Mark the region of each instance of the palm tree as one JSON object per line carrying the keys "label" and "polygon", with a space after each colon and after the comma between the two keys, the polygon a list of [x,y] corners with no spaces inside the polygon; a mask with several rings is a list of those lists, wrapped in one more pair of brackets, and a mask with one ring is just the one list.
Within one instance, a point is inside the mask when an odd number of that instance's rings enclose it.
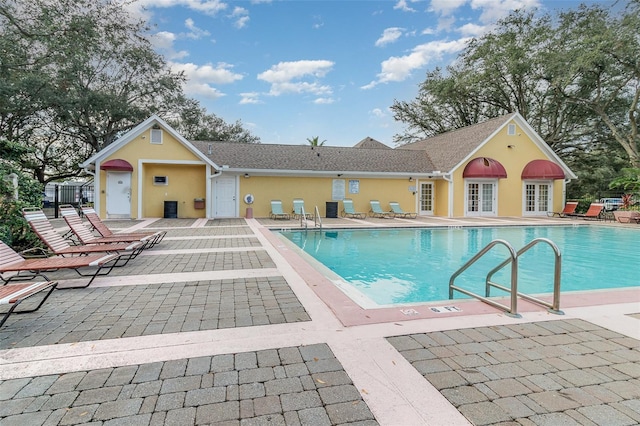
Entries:
{"label": "palm tree", "polygon": [[319,137],[317,136],[312,138],[307,138],[307,140],[311,146],[323,146],[326,141],[327,140],[323,140],[322,142],[319,141]]}

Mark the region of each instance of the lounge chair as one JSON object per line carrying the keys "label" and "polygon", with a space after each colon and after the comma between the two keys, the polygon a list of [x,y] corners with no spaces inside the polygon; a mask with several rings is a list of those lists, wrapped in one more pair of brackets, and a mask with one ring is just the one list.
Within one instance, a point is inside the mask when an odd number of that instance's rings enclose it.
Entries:
{"label": "lounge chair", "polygon": [[293,215],[294,219],[298,219],[302,216],[304,211],[305,219],[310,219],[310,220],[314,219],[314,215],[311,213],[307,212],[304,208],[304,200],[302,199],[294,199],[293,202]]}
{"label": "lounge chair", "polygon": [[[5,323],[11,313],[19,314],[33,312],[40,308],[48,298],[56,287],[58,283],[53,281],[45,281],[47,282],[26,283],[7,285],[0,287],[0,305],[10,305],[9,311],[5,312],[0,322],[0,327]],[[18,311],[14,311],[18,306],[22,302],[28,298],[45,290],[47,290],[40,302],[35,308]]]}
{"label": "lounge chair", "polygon": [[40,239],[49,249],[53,254],[61,256],[70,255],[86,255],[92,253],[119,253],[124,255],[120,257],[121,262],[116,266],[123,266],[127,264],[129,260],[134,258],[145,248],[146,244],[141,242],[126,243],[98,244],[71,246],[52,226],[50,222],[42,210],[36,207],[23,208],[23,215],[33,230]]}
{"label": "lounge chair", "polygon": [[583,214],[571,214],[570,217],[577,217],[585,219],[593,219],[598,220],[601,218],[600,216],[604,209],[604,203],[591,203],[589,209]]}
{"label": "lounge chair", "polygon": [[113,233],[102,221],[93,207],[83,206],[81,208],[83,214],[87,219],[91,225],[92,229],[99,233],[102,237],[121,236],[125,235],[134,237],[155,236],[155,238],[152,242],[149,247],[152,247],[162,241],[166,234],[166,231],[149,232],[141,231],[122,233]]}
{"label": "lounge chair", "polygon": [[[64,287],[67,288],[83,288],[89,286],[96,276],[106,275],[113,269],[121,255],[117,254],[92,254],[84,256],[62,257],[34,258],[26,259],[0,240],[0,279],[5,285],[10,281],[18,281],[31,280],[36,277],[42,277],[45,281],[50,281],[44,273],[51,272],[63,269],[70,269],[75,271],[79,275],[85,277],[90,277],[89,282],[85,285],[77,287]],[[92,269],[91,273],[86,272],[88,268]]]}
{"label": "lounge chair", "polygon": [[342,215],[343,217],[352,218],[357,218],[364,219],[366,218],[366,214],[361,212],[356,212],[354,209],[353,205],[353,201],[350,199],[344,199],[343,202],[343,206]]}
{"label": "lounge chair", "polygon": [[281,200],[271,200],[271,207],[270,218],[273,219],[284,219],[288,220],[292,218],[291,217],[288,213],[285,213],[282,209],[282,204]]}
{"label": "lounge chair", "polygon": [[564,217],[569,216],[574,214],[576,209],[578,205],[578,202],[576,202],[570,201],[572,202],[567,202],[563,210],[559,212],[547,212],[547,216],[552,217]]}
{"label": "lounge chair", "polygon": [[59,210],[63,218],[69,227],[73,235],[83,244],[95,244],[133,242],[141,242],[146,244],[145,249],[151,246],[155,237],[152,235],[143,235],[135,236],[123,234],[124,235],[115,235],[108,237],[98,237],[93,234],[89,228],[85,225],[74,207],[70,205],[61,205]]}
{"label": "lounge chair", "polygon": [[369,216],[372,217],[387,218],[392,217],[391,213],[390,212],[386,212],[381,209],[380,202],[377,200],[370,200],[370,209]]}
{"label": "lounge chair", "polygon": [[390,202],[389,204],[392,210],[391,213],[393,217],[408,218],[413,219],[417,218],[417,213],[411,212],[405,212],[400,206],[398,202]]}

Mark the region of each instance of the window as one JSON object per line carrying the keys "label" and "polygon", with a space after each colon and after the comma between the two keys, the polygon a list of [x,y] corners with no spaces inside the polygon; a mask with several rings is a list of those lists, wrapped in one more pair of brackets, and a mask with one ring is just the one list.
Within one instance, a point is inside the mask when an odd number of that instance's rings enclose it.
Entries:
{"label": "window", "polygon": [[155,128],[151,129],[151,138],[150,143],[153,144],[162,144],[163,134],[162,129],[153,129]]}
{"label": "window", "polygon": [[153,184],[156,185],[168,185],[168,177],[166,176],[154,176],[153,179]]}
{"label": "window", "polygon": [[516,134],[516,125],[514,124],[509,124],[508,127],[508,135],[512,136]]}

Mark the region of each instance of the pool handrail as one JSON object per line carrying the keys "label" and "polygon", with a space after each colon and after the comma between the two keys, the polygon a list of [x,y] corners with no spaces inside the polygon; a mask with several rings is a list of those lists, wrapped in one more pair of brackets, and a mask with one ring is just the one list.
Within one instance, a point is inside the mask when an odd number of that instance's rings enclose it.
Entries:
{"label": "pool handrail", "polygon": [[[517,292],[518,256],[516,251],[510,243],[501,239],[497,239],[492,241],[488,244],[455,272],[451,276],[449,282],[449,299],[452,299],[454,290],[478,299],[486,303],[505,311],[506,315],[516,318],[522,318],[517,312]],[[511,284],[510,307],[454,285],[455,279],[463,272],[494,247],[499,244],[504,245],[509,251],[510,257],[505,262],[511,262]]]}
{"label": "pool handrail", "polygon": [[322,227],[322,221],[319,212],[318,206],[316,204],[315,208],[314,223],[314,227],[319,227],[321,231]]}
{"label": "pool handrail", "polygon": [[[547,307],[550,313],[564,315],[564,312],[559,309],[560,300],[561,266],[561,253],[558,247],[554,242],[546,238],[540,237],[532,240],[526,245],[517,251],[517,256],[520,256],[531,248],[540,243],[545,243],[549,245],[554,252],[555,259],[554,264],[554,282],[553,299],[552,303],[547,302],[526,294],[517,292],[517,295],[531,302]],[[490,271],[487,275],[486,280],[485,296],[490,298],[490,287],[495,287],[505,291],[510,291],[510,290],[496,283],[491,281],[493,275],[511,261],[510,257]]]}

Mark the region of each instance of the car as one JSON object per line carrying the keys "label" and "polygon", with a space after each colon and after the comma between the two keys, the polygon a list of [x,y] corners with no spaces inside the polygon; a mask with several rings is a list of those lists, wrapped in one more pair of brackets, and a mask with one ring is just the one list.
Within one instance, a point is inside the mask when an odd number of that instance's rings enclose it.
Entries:
{"label": "car", "polygon": [[605,210],[610,211],[618,210],[623,204],[622,198],[600,198],[599,202],[604,204],[604,206]]}

